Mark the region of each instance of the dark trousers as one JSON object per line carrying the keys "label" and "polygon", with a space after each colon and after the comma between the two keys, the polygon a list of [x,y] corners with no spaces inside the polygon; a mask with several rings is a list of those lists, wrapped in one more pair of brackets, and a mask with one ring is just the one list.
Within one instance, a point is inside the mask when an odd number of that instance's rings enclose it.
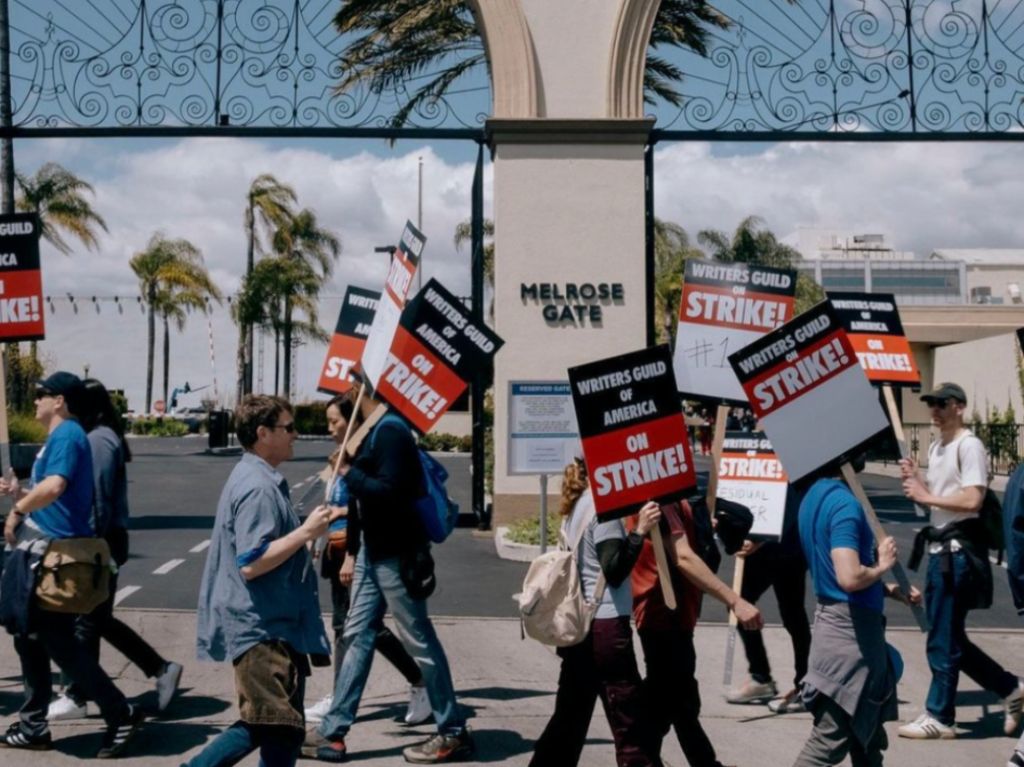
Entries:
{"label": "dark trousers", "polygon": [[[791,639],[795,672],[794,687],[798,687],[807,670],[811,638],[810,626],[804,604],[807,565],[802,555],[797,552],[789,552],[777,544],[768,543],[746,559],[741,595],[746,600],[755,604],[770,587],[774,590],[783,624]],[[739,634],[743,643],[751,677],[760,682],[768,681],[773,676],[760,629],[749,631],[739,627]]]}
{"label": "dark trousers", "polygon": [[699,720],[701,702],[698,684],[695,675],[696,658],[692,632],[680,630],[661,630],[637,629],[644,652],[646,671],[644,683],[649,713],[655,732],[657,751],[670,728],[674,728],[683,753],[691,767],[720,767],[715,751]]}
{"label": "dark trousers", "polygon": [[[349,588],[341,584],[338,578],[339,565],[332,566],[325,565],[324,574],[330,582],[332,603],[332,628],[334,636],[334,682],[336,686],[345,648],[343,632],[350,605],[350,593]],[[381,624],[373,647],[400,672],[409,684],[419,684],[423,678],[420,669],[400,641],[387,627]]]}
{"label": "dark trousers", "polygon": [[849,754],[853,767],[880,767],[883,763],[883,752],[887,749],[888,741],[884,727],[880,721],[869,743],[861,744],[853,735],[851,717],[832,700],[823,695],[818,695],[813,704],[814,727],[808,740],[792,767],[828,767],[839,764]]}
{"label": "dark trousers", "polygon": [[112,724],[122,719],[127,711],[126,699],[102,669],[96,658],[84,650],[75,635],[75,616],[38,610],[32,622],[33,634],[15,637],[14,643],[21,662],[25,701],[20,711],[21,730],[30,735],[40,735],[48,730],[46,715],[52,695],[51,659],[87,697],[97,703],[106,722]]}
{"label": "dark trousers", "polygon": [[943,724],[952,725],[955,721],[955,701],[960,670],[964,672],[981,687],[1005,698],[1017,688],[1018,679],[970,641],[966,633],[965,624],[969,606],[976,600],[972,590],[978,589],[977,578],[972,574],[966,553],[961,552],[951,553],[950,572],[942,573],[943,555],[933,555],[929,557],[926,579],[925,599],[929,628],[927,643],[927,656],[932,678],[926,702],[927,711]]}
{"label": "dark trousers", "polygon": [[553,715],[535,746],[529,767],[572,767],[578,764],[597,698],[601,699],[614,739],[617,767],[660,767],[661,762],[654,747],[654,740],[632,644],[632,634],[628,617],[594,620],[590,633],[580,644],[557,650],[562,662]]}
{"label": "dark trousers", "polygon": [[[110,593],[108,599],[88,615],[77,616],[75,622],[75,634],[83,649],[98,661],[100,656],[100,639],[105,640],[141,670],[148,677],[156,677],[163,669],[167,661],[131,628],[113,616],[114,603],[117,587],[117,576],[113,575],[110,580]],[[89,697],[76,684],[70,683],[65,693],[80,705]]]}

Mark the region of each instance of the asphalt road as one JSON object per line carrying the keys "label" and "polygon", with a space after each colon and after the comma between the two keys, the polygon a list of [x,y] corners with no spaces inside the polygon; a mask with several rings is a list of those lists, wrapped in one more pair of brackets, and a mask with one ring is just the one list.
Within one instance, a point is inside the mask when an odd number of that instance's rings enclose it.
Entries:
{"label": "asphalt road", "polygon": [[[122,570],[119,584],[120,604],[130,607],[194,609],[219,492],[238,457],[205,455],[205,439],[195,437],[176,439],[132,439],[135,458],[129,467],[132,557]],[[440,586],[430,602],[433,615],[496,617],[515,616],[513,594],[518,592],[527,565],[497,559],[490,537],[477,537],[470,528],[460,528],[443,544],[434,548]],[[884,525],[896,539],[904,562],[914,535],[922,523],[900,492],[896,479],[864,474],[862,480]],[[293,489],[293,499],[300,500],[314,474],[322,468],[330,443],[301,441],[296,445],[296,458],[280,467]],[[994,628],[1020,628],[1020,622],[1012,605],[1003,569],[995,569],[995,608],[971,613],[971,626]],[[469,510],[470,475],[468,455],[452,455],[442,458],[450,472],[449,490],[465,512]],[[894,602],[887,607],[890,625],[913,625],[909,611]],[[725,608],[706,599],[702,620],[725,621]],[[769,622],[779,622],[773,598],[769,593],[761,605]],[[726,557],[719,576],[731,584],[732,562]],[[328,608],[328,589],[321,581],[321,602]],[[922,575],[910,573],[911,581],[921,586]],[[707,459],[698,458],[698,470],[707,470]],[[807,598],[809,610],[814,604],[810,592]]]}

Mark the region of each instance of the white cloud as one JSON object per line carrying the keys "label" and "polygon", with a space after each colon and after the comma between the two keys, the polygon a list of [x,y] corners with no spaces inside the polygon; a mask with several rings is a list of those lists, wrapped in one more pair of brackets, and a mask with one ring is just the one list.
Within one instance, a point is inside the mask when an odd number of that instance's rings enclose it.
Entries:
{"label": "white cloud", "polygon": [[[99,251],[92,254],[78,247],[72,256],[62,256],[43,243],[44,291],[56,297],[74,294],[79,308],[76,315],[66,300],[55,300],[56,313],[47,312],[47,340],[43,346],[54,366],[79,371],[85,366],[111,386],[127,390],[132,408],[144,408],[146,322],[134,302],[120,313],[112,303],[100,303],[99,314],[89,300],[90,296],[137,295],[138,286],[127,262],[157,230],[190,240],[203,251],[209,271],[225,293],[235,292],[244,269],[247,248],[242,226],[246,191],[252,178],[267,171],[295,188],[300,204],[314,209],[322,225],[332,228],[342,239],[343,251],[321,305],[321,325],[331,330],[346,286],[352,283],[376,289],[383,283],[387,256],[373,253],[374,246],[395,243],[406,220],[416,218],[418,157],[424,160],[424,228],[429,238],[424,257],[424,277],[436,276],[459,296],[469,294],[469,254],[455,252],[451,239],[456,224],[469,218],[473,164],[444,160],[429,146],[378,156],[366,150],[343,158],[312,148],[280,148],[266,143],[233,139],[194,139],[142,148],[127,142],[33,142],[17,159],[19,167],[30,171],[47,159],[56,159],[89,180],[95,188],[94,206],[106,220],[111,232],[101,238]],[[194,386],[212,382],[207,326],[203,316],[193,314],[183,335],[172,329],[171,389],[188,381]],[[236,334],[226,306],[213,312],[217,386],[222,397],[233,393]],[[297,397],[313,397],[325,347],[314,345],[298,350]],[[157,369],[154,398],[162,397],[161,328],[157,326]],[[266,388],[273,386],[272,343],[267,343]],[[183,404],[198,404],[198,394]]]}

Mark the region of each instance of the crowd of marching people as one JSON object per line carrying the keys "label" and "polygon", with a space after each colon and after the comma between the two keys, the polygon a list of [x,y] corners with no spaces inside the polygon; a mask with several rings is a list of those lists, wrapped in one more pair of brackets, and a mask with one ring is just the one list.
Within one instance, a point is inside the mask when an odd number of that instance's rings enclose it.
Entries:
{"label": "crowd of marching people", "polygon": [[[885,637],[885,598],[924,607],[928,620],[927,659],[932,678],[922,715],[895,730],[904,739],[956,738],[956,692],[961,671],[1003,701],[1005,735],[1020,733],[1024,682],[972,643],[965,630],[968,612],[992,603],[991,528],[992,504],[984,445],[964,425],[965,393],[948,382],[923,395],[938,433],[923,470],[910,459],[900,462],[903,494],[931,514],[909,557],[912,570],[928,555],[923,593],[886,582],[901,556],[892,537],[877,540],[864,506],[833,462],[789,488],[781,539],[763,544],[747,539],[741,515],[722,503],[713,516],[726,551],[744,559],[745,577],[738,593],[716,575],[718,551],[708,507],[715,499],[646,504],[628,519],[598,519],[582,451],[565,468],[561,491],[561,536],[585,605],[576,624],[551,627],[561,664],[551,717],[536,742],[530,763],[534,767],[577,765],[598,698],[609,724],[619,767],[661,765],[661,743],[672,730],[691,767],[723,767],[702,724],[694,634],[704,594],[734,613],[748,664],[748,677],[727,692],[729,704],[767,705],[774,714],[809,712],[813,723],[793,767],[834,766],[850,756],[854,767],[881,765],[888,745],[885,723],[896,719],[901,658]],[[300,757],[343,763],[374,657],[379,654],[398,670],[410,687],[405,723],[434,722],[436,734],[403,750],[406,761],[424,764],[472,760],[476,747],[456,695],[448,660],[427,611],[436,582],[429,545],[416,507],[426,481],[415,436],[408,423],[365,393],[334,397],[326,407],[328,430],[337,447],[325,466],[326,500],[301,519],[279,466],[292,457],[297,431],[291,404],[276,396],[248,395],[235,410],[235,430],[244,452],[221,492],[198,598],[198,658],[232,664],[239,718],[187,762],[192,767],[231,766],[257,750],[263,766],[292,765]],[[115,616],[116,567],[128,561],[127,465],[132,455],[109,394],[100,382],[59,371],[38,383],[35,415],[49,433],[26,484],[7,474],[0,485],[13,504],[4,524],[6,551],[0,593],[0,621],[14,637],[25,694],[18,717],[0,738],[0,747],[42,750],[53,748],[49,722],[84,715],[88,704],[96,705],[106,725],[96,757],[123,756],[145,719],[140,704],[128,701],[100,665],[100,639],[110,643],[155,681],[157,711],[172,704],[183,666],[164,658]],[[1024,608],[1023,518],[1024,472],[1016,472],[1007,488],[1003,514],[1011,587],[1018,608]],[[43,586],[49,555],[58,549],[73,557],[81,540],[103,541],[79,558],[97,586],[97,597],[49,593]],[[763,619],[757,603],[771,588],[792,647],[793,683],[776,681],[761,634]],[[306,681],[315,668],[333,666],[333,692],[321,701],[306,702]],[[329,639],[320,611],[317,578],[328,581],[332,608]],[[812,622],[804,609],[807,575],[817,601]],[[1024,735],[1007,761],[1008,767],[1024,767]],[[67,681],[61,695],[53,696],[51,661]]]}

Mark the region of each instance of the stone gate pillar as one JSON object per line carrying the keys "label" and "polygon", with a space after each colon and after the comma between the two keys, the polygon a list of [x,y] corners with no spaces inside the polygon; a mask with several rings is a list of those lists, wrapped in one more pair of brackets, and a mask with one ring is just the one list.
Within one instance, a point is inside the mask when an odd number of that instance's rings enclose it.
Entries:
{"label": "stone gate pillar", "polygon": [[645,345],[645,308],[644,147],[653,122],[643,119],[643,74],[648,38],[660,0],[475,0],[474,7],[488,49],[494,98],[493,117],[489,122],[494,151],[495,327],[506,343],[495,362],[495,524],[537,512],[538,484],[536,478],[507,475],[508,389],[509,380],[565,380],[567,367]]}

